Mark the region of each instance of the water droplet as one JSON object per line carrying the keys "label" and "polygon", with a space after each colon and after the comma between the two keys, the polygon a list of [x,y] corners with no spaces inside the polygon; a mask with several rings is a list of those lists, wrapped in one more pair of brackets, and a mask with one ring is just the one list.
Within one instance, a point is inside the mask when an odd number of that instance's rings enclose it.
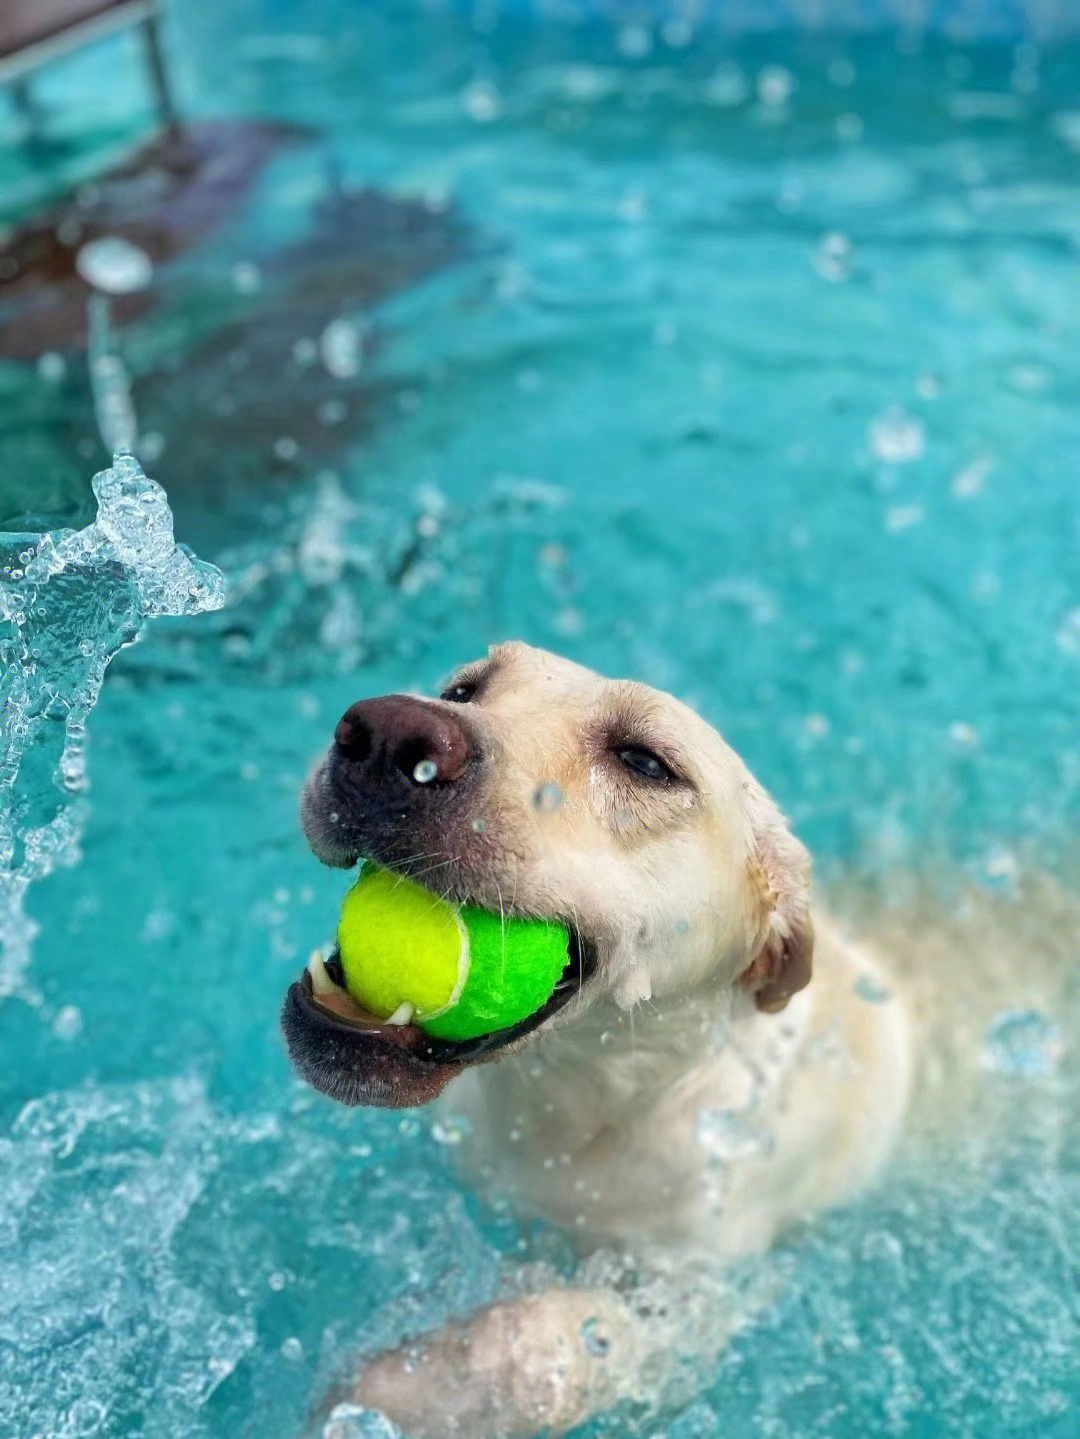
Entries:
{"label": "water droplet", "polygon": [[839,142],[850,144],[855,144],[861,141],[864,135],[865,125],[861,116],[853,112],[845,112],[837,117],[835,128],[836,137]]}
{"label": "water droplet", "polygon": [[851,261],[851,243],[848,237],[840,232],[831,232],[823,237],[815,251],[814,262],[815,269],[824,278],[837,284],[847,279],[850,273]]}
{"label": "water droplet", "polygon": [[999,881],[1012,881],[1016,879],[1019,873],[1019,865],[1016,855],[1006,848],[1000,848],[992,851],[987,857],[985,864],[986,875],[991,879]]}
{"label": "water droplet", "polygon": [[1080,153],[1080,112],[1074,111],[1060,111],[1053,116],[1051,123],[1058,136],[1068,149],[1076,153]]}
{"label": "water droplet", "polygon": [[601,100],[612,94],[618,87],[617,72],[585,63],[573,63],[559,69],[558,78],[562,96],[569,100],[581,103],[588,103]]}
{"label": "water droplet", "polygon": [[950,740],[958,747],[965,750],[975,749],[980,744],[980,734],[976,727],[965,721],[957,721],[950,725],[949,732]]}
{"label": "water droplet", "polygon": [[534,808],[542,812],[552,812],[561,808],[565,802],[565,796],[560,786],[553,782],[546,782],[538,787],[534,794],[533,800]]}
{"label": "water droplet", "polygon": [[1032,393],[1045,387],[1049,377],[1049,373],[1045,367],[1035,364],[1014,366],[1009,375],[1009,381],[1013,388],[1026,393]]}
{"label": "water droplet", "polygon": [[481,817],[477,817],[472,820],[471,824],[471,828],[475,833],[480,834],[484,832],[486,828],[486,821]]}
{"label": "water droplet", "polygon": [[419,784],[428,784],[434,781],[438,774],[438,767],[435,761],[430,759],[425,759],[418,762],[411,773],[415,782]]}
{"label": "water droplet", "polygon": [[973,598],[984,603],[992,601],[1001,590],[1001,577],[993,572],[982,571],[975,574],[972,578],[970,589]]}
{"label": "water droplet", "polygon": [[611,1351],[611,1340],[599,1319],[595,1317],[589,1317],[582,1326],[582,1336],[586,1350],[595,1357],[604,1357]]}
{"label": "water droplet", "polygon": [[878,1004],[888,1001],[891,997],[891,990],[880,982],[875,976],[865,973],[857,977],[852,987],[855,994],[860,998],[869,1003]]}
{"label": "water droplet", "polygon": [[155,943],[167,937],[176,929],[176,917],[174,913],[166,909],[154,909],[147,913],[139,934],[139,938],[142,943],[149,944]]}
{"label": "water droplet", "polygon": [[618,32],[617,45],[619,52],[624,58],[633,60],[642,59],[649,55],[653,46],[653,39],[649,26],[639,23],[631,23],[623,26]]}
{"label": "water droplet", "polygon": [[661,27],[661,37],[666,45],[674,49],[684,48],[691,43],[694,37],[694,27],[689,18],[682,16],[677,16],[663,23]]}
{"label": "water droplet", "polygon": [[140,459],[148,463],[158,460],[164,452],[166,444],[165,437],[160,431],[152,430],[138,436],[138,451]]}
{"label": "water droplet", "polygon": [[269,1275],[267,1280],[268,1286],[273,1292],[280,1292],[286,1287],[287,1279],[285,1275],[279,1271],[274,1271]]}
{"label": "water droplet", "polygon": [[469,1123],[463,1116],[447,1115],[439,1118],[432,1125],[431,1134],[436,1143],[448,1146],[455,1146],[460,1144],[467,1136],[470,1131]]}
{"label": "water droplet", "polygon": [[61,354],[54,352],[46,352],[39,357],[37,365],[38,374],[43,381],[52,384],[59,384],[64,378],[67,368],[67,362]]}
{"label": "water droplet", "polygon": [[63,1040],[71,1040],[75,1038],[83,1031],[83,1020],[81,1012],[76,1006],[68,1005],[61,1008],[54,1019],[52,1027],[54,1035]]}
{"label": "water droplet", "polygon": [[916,392],[923,400],[933,400],[938,398],[942,392],[943,384],[939,376],[931,372],[924,372],[916,379]]}
{"label": "water droplet", "polygon": [[496,120],[501,112],[501,100],[498,89],[492,81],[485,79],[476,79],[464,88],[461,95],[461,104],[467,115],[472,119],[480,123],[487,123]]}
{"label": "water droplet", "polygon": [[757,89],[759,98],[764,105],[773,108],[783,107],[790,99],[795,87],[795,79],[791,72],[781,66],[767,66],[758,74]]}
{"label": "water droplet", "polygon": [[620,198],[616,206],[616,213],[618,218],[628,223],[639,223],[645,219],[648,213],[648,196],[644,191],[635,188],[626,191]]}
{"label": "water droplet", "polygon": [[241,294],[251,294],[259,289],[261,282],[261,275],[257,265],[249,261],[241,261],[232,266],[231,277],[235,287]]}
{"label": "water droplet", "polygon": [[89,285],[107,294],[128,294],[144,289],[150,284],[153,274],[152,262],[144,250],[120,236],[105,236],[88,242],[78,250],[75,260],[75,269]]}
{"label": "water droplet", "polygon": [[922,522],[924,518],[923,506],[916,504],[889,507],[886,513],[884,522],[886,531],[891,534],[898,534],[916,526]]}
{"label": "water droplet", "polygon": [[362,336],[356,325],[346,319],[338,318],[329,322],[321,333],[318,347],[323,366],[330,375],[339,379],[353,378],[359,373],[362,362]]}
{"label": "water droplet", "polygon": [[1063,1053],[1063,1043],[1057,1027],[1041,1012],[1034,1010],[1005,1011],[996,1017],[985,1035],[980,1056],[981,1067],[1003,1075],[1020,1078],[1043,1078],[1054,1072]]}
{"label": "water droplet", "polygon": [[747,99],[749,92],[749,84],[745,75],[738,65],[728,62],[720,66],[712,75],[705,87],[705,99],[711,103],[722,108],[733,108],[741,104]]}
{"label": "water droplet", "polygon": [[1056,642],[1058,646],[1064,653],[1074,656],[1080,656],[1080,606],[1072,609],[1065,615],[1056,632]]}
{"label": "water droplet", "polygon": [[1016,46],[1013,53],[1014,67],[1010,80],[1012,87],[1020,93],[1031,94],[1039,87],[1039,49],[1034,43],[1025,41]]}
{"label": "water droplet", "polygon": [[981,493],[986,479],[992,467],[992,461],[985,455],[974,460],[955,476],[952,483],[952,492],[955,497],[963,499],[973,498]]}
{"label": "water droplet", "polygon": [[694,1128],[695,1139],[711,1157],[725,1163],[746,1159],[765,1152],[768,1146],[768,1135],[755,1126],[748,1111],[727,1109],[703,1110],[697,1117]]}
{"label": "water droplet", "polygon": [[923,453],[925,446],[925,435],[922,421],[894,406],[871,422],[868,433],[868,441],[872,454],[878,459],[891,463],[905,463],[919,458]]}

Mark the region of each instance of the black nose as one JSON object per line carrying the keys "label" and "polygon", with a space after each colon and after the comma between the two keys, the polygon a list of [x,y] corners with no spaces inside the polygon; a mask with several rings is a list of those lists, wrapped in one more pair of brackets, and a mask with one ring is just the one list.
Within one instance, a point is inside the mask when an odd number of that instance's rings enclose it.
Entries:
{"label": "black nose", "polygon": [[420,699],[405,695],[391,695],[359,702],[348,709],[336,726],[334,740],[339,755],[351,764],[371,773],[397,771],[414,784],[451,783],[463,774],[473,753],[468,736],[454,717]]}

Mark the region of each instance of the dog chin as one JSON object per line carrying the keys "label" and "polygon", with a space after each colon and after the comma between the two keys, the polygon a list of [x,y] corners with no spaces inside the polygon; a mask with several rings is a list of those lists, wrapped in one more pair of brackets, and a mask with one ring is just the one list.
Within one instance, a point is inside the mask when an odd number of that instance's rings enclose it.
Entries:
{"label": "dog chin", "polygon": [[362,1027],[335,1016],[314,995],[307,973],[288,990],[280,1019],[289,1053],[297,1072],[318,1091],[345,1105],[402,1108],[425,1104],[436,1098],[447,1083],[464,1068],[464,1060],[439,1062],[423,1056],[424,1036],[413,1026],[370,1025]]}
{"label": "dog chin", "polygon": [[302,830],[312,852],[322,863],[335,868],[350,868],[358,862],[359,854],[355,849],[343,842],[330,817],[333,812],[327,793],[327,770],[325,761],[321,761],[314,769],[305,783],[301,794],[300,811]]}
{"label": "dog chin", "polygon": [[318,860],[329,867],[343,869],[350,869],[358,863],[360,856],[358,852],[324,835],[310,833],[307,837],[310,848]]}

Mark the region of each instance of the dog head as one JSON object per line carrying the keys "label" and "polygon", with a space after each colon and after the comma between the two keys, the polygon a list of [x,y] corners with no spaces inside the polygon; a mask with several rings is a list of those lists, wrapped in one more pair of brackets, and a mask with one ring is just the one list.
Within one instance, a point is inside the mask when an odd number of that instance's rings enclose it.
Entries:
{"label": "dog head", "polygon": [[635,682],[612,681],[556,656],[514,642],[453,674],[437,700],[399,694],[354,704],[341,719],[328,754],[316,767],[302,793],[302,822],[313,851],[326,863],[347,867],[364,857],[419,881],[442,894],[508,914],[559,919],[569,926],[574,973],[563,977],[556,1005],[547,1005],[533,1019],[480,1043],[432,1044],[415,1027],[366,1024],[347,997],[316,998],[309,979],[291,989],[283,1018],[294,1061],[316,1086],[348,1102],[412,1105],[433,1097],[463,1064],[518,1044],[533,1030],[570,1023],[583,1005],[606,999],[624,1008],[709,986],[743,984],[765,1011],[779,1010],[810,978],[812,949],[806,851],[790,833],[777,807],[715,730],[675,698]]}

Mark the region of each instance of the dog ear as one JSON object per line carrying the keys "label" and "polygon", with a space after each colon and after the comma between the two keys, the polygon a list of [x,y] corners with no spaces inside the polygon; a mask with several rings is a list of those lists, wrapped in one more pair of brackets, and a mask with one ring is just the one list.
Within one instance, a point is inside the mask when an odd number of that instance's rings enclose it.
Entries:
{"label": "dog ear", "polygon": [[748,859],[748,875],[760,919],[758,951],[739,979],[753,994],[758,1008],[769,1013],[782,1011],[794,994],[809,984],[812,972],[814,937],[809,911],[809,857],[804,847],[792,836],[771,798],[753,782],[747,787],[754,830],[754,849]]}

